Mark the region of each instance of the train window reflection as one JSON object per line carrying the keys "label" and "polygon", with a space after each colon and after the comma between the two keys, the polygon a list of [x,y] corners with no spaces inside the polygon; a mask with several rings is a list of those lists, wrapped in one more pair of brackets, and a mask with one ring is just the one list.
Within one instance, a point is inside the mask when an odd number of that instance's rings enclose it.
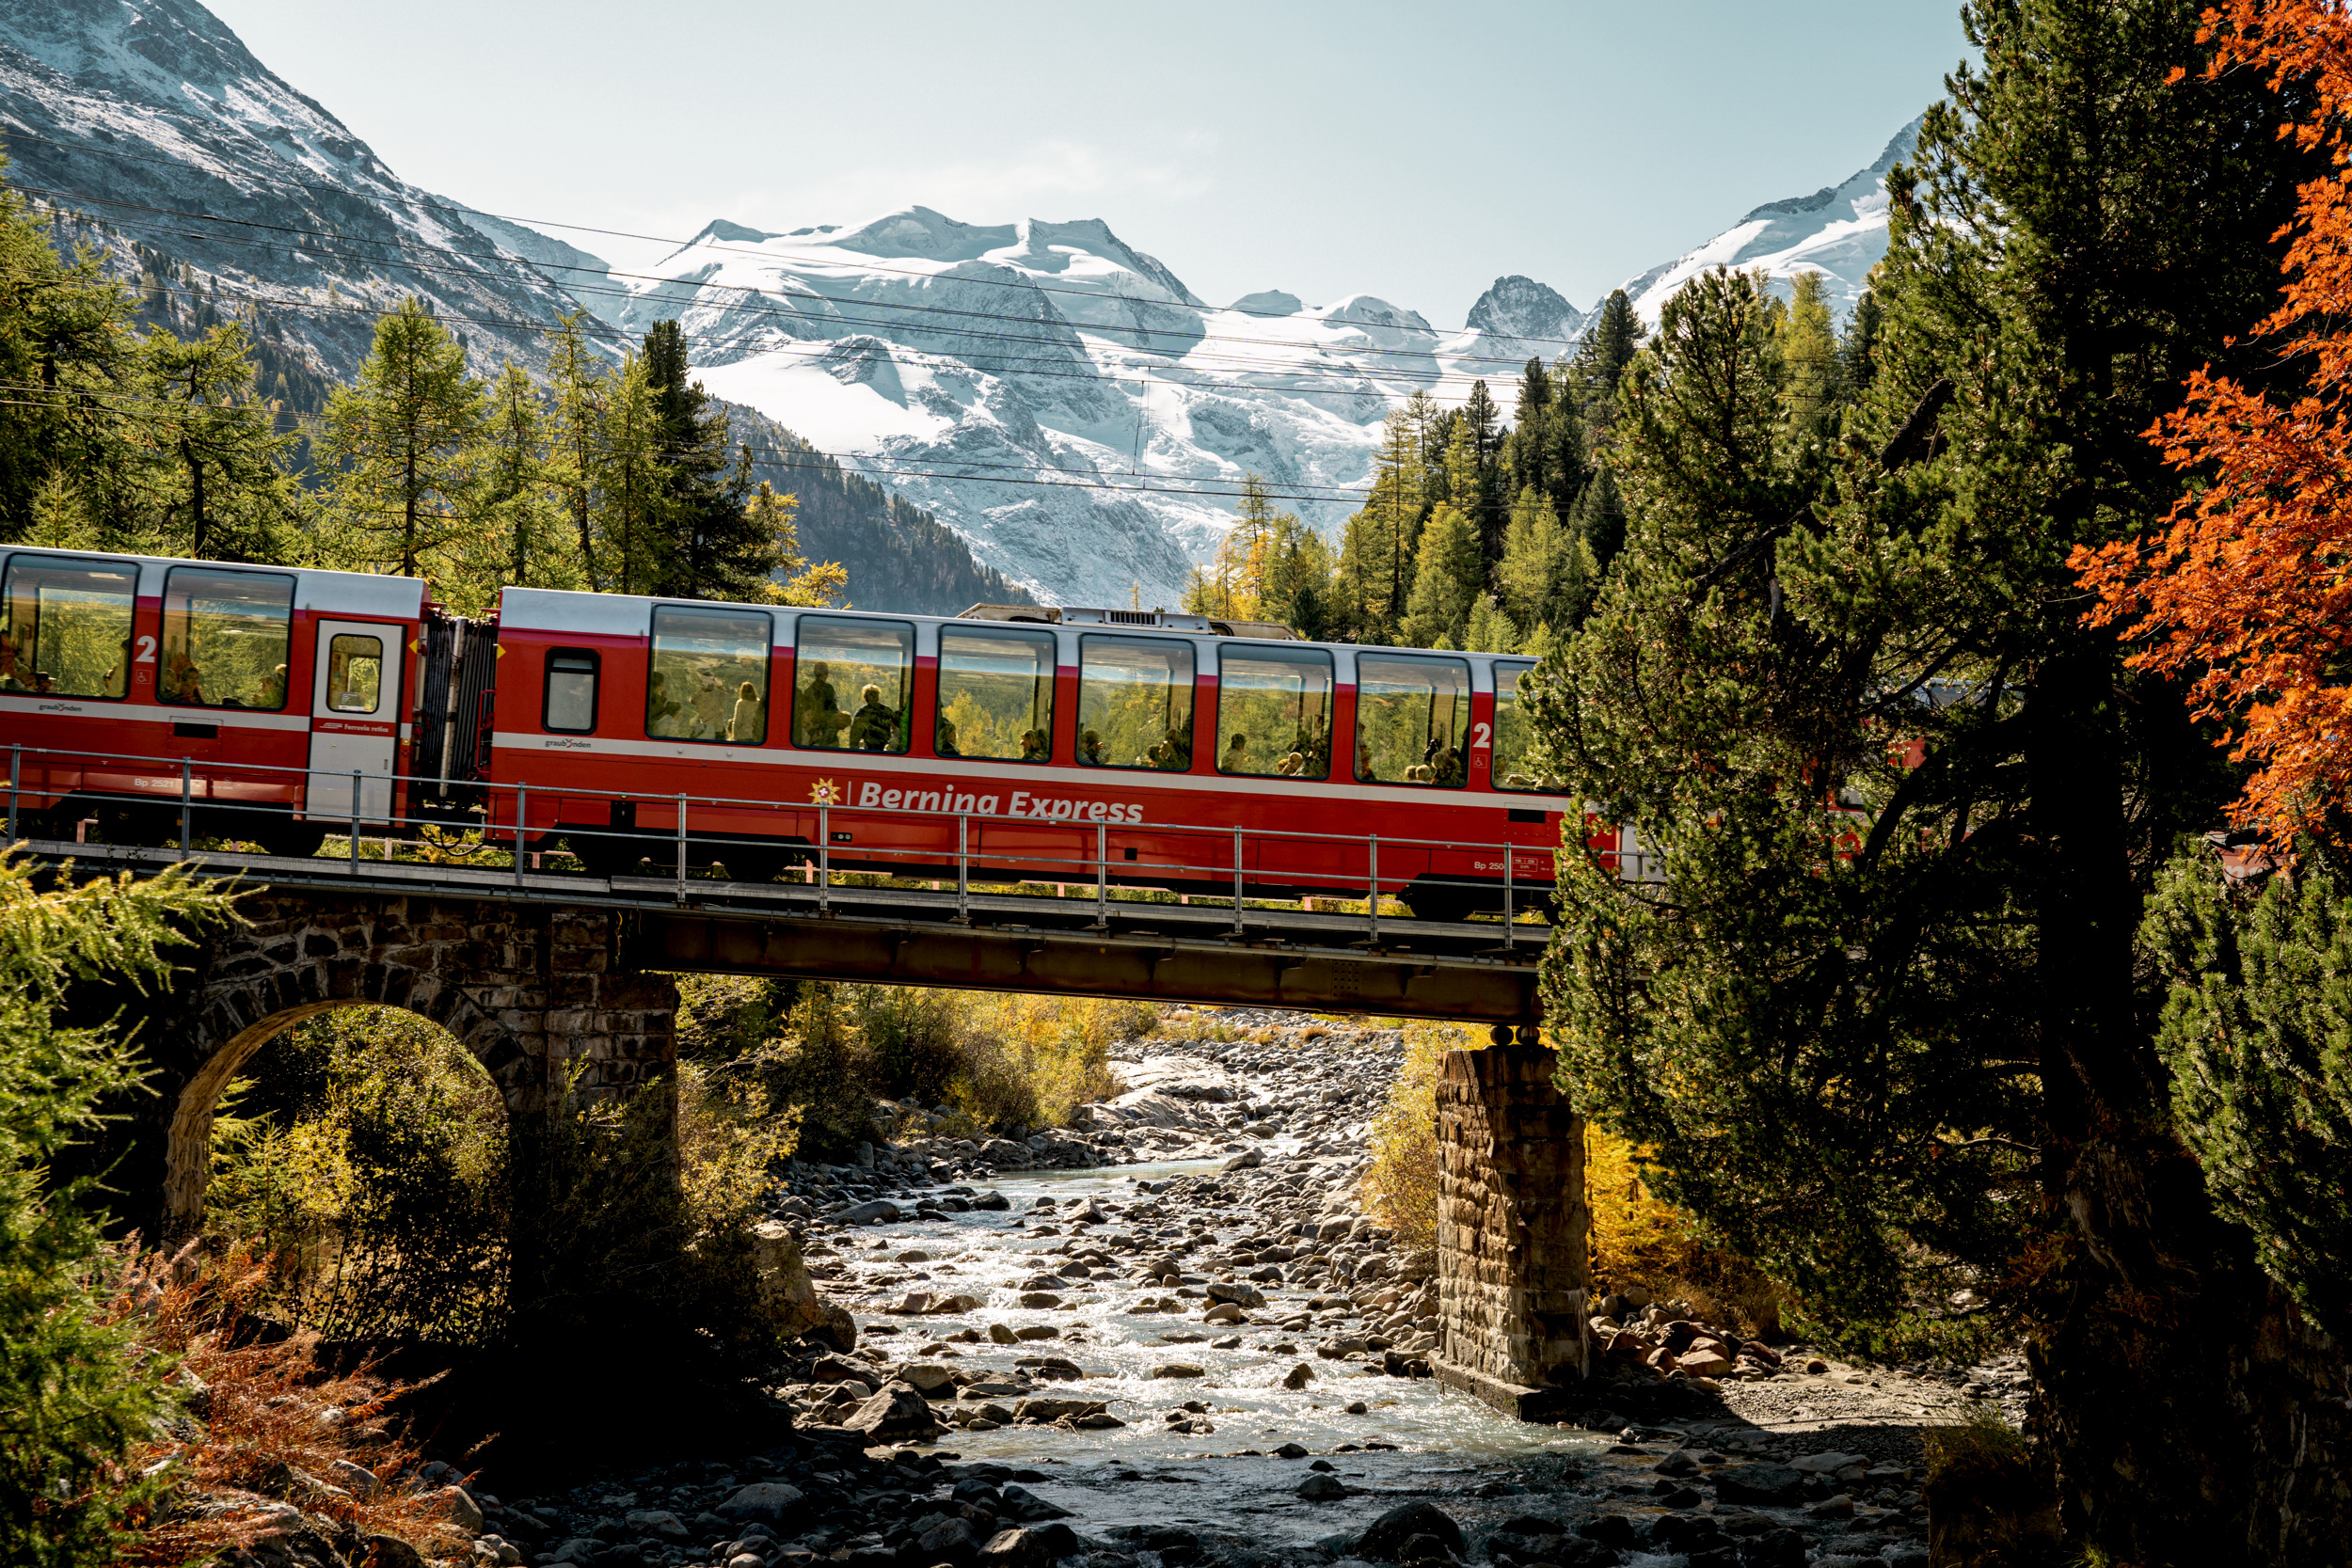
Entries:
{"label": "train window reflection", "polygon": [[286,703],[291,638],[291,605],[295,579],[287,576],[211,568],[172,568],[166,579],[159,695],[166,702],[207,706],[280,709]]}
{"label": "train window reflection", "polygon": [[330,639],[327,705],[337,712],[373,714],[380,706],[384,649],[382,638],[340,633]]}
{"label": "train window reflection", "polygon": [[1220,650],[1217,710],[1217,767],[1223,774],[1321,779],[1328,777],[1333,676],[1331,656],[1324,651]]}
{"label": "train window reflection", "polygon": [[1186,771],[1192,766],[1194,659],[1192,644],[1169,640],[1089,636],[1082,638],[1078,762],[1089,766]]}
{"label": "train window reflection", "polygon": [[649,736],[742,745],[764,743],[771,632],[771,620],[765,612],[662,606],[654,609],[647,685],[646,732]]}
{"label": "train window reflection", "polygon": [[943,627],[940,634],[940,680],[933,748],[940,756],[1043,763],[1051,760],[1056,643],[1051,634]]}
{"label": "train window reflection", "polygon": [[803,747],[901,753],[908,750],[914,649],[914,629],[904,624],[803,616],[797,625],[794,723],[795,741]]}
{"label": "train window reflection", "polygon": [[10,559],[0,590],[0,692],[118,699],[126,695],[130,673],[137,570],[132,566],[19,554]]}
{"label": "train window reflection", "polygon": [[1494,789],[1509,791],[1556,790],[1557,783],[1538,777],[1533,758],[1534,745],[1533,725],[1522,705],[1519,683],[1535,670],[1534,664],[1497,664],[1492,668],[1495,686],[1495,729],[1490,776]]}
{"label": "train window reflection", "polygon": [[543,705],[543,727],[550,731],[585,734],[595,731],[596,715],[599,657],[594,651],[559,649],[549,653],[546,668]]}
{"label": "train window reflection", "polygon": [[1356,778],[1362,782],[1458,787],[1467,780],[1462,748],[1470,708],[1469,665],[1464,660],[1438,657],[1358,655]]}

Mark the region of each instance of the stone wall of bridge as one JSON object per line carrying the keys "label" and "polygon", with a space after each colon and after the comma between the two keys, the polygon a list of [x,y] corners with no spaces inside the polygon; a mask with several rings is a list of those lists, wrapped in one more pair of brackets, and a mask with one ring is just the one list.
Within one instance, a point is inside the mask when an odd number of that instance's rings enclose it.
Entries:
{"label": "stone wall of bridge", "polygon": [[1438,1266],[1440,1342],[1432,1364],[1438,1378],[1524,1419],[1547,1419],[1574,1401],[1569,1391],[1591,1372],[1592,1347],[1587,1317],[1589,1214],[1583,1192],[1583,1127],[1553,1083],[1554,1054],[1538,1045],[1512,1045],[1448,1053],[1436,1085],[1439,1168]]}
{"label": "stone wall of bridge", "polygon": [[406,1009],[446,1029],[497,1084],[517,1133],[547,1114],[567,1083],[577,1095],[610,1095],[667,1078],[675,1053],[675,987],[667,975],[628,972],[621,965],[617,916],[604,911],[444,898],[262,891],[238,901],[241,922],[207,932],[167,995],[146,998],[99,996],[91,1001],[137,1020],[136,1035],[154,1077],[116,1140],[119,1158],[109,1179],[126,1218],[151,1236],[176,1243],[200,1224],[215,1108],[226,1086],[263,1044],[307,1018],[340,1007],[376,1005]]}

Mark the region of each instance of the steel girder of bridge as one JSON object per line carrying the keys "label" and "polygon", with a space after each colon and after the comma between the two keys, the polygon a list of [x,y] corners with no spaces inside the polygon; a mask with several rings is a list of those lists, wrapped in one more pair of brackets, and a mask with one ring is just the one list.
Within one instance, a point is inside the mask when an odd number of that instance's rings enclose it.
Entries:
{"label": "steel girder of bridge", "polygon": [[[1539,1017],[1535,961],[1547,932],[1542,927],[1437,923],[1315,911],[1184,904],[834,885],[732,883],[700,879],[610,878],[442,864],[199,852],[183,858],[197,875],[286,892],[310,888],[326,895],[434,896],[623,911],[621,961],[646,970],[783,976],[1433,1018],[1499,1024],[1534,1024]],[[178,850],[29,841],[24,851],[51,862],[150,874],[184,862]]]}

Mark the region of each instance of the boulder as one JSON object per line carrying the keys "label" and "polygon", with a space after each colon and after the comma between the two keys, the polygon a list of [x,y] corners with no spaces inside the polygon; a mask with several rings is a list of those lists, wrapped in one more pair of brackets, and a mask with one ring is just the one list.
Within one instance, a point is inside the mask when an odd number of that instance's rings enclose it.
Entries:
{"label": "boulder", "polygon": [[1220,1173],[1230,1173],[1244,1169],[1261,1166],[1264,1164],[1263,1153],[1252,1148],[1232,1156],[1222,1163],[1219,1167]]}
{"label": "boulder", "polygon": [[980,1547],[978,1536],[970,1523],[962,1518],[948,1518],[932,1527],[916,1537],[915,1544],[926,1562],[968,1560]]}
{"label": "boulder", "polygon": [[801,1503],[803,1494],[797,1488],[782,1482],[765,1481],[751,1483],[740,1487],[712,1512],[732,1523],[745,1524],[756,1522],[773,1524],[783,1522],[788,1513]]}
{"label": "boulder", "polygon": [[1459,1525],[1448,1514],[1428,1502],[1403,1505],[1382,1514],[1364,1529],[1355,1553],[1370,1560],[1398,1561],[1405,1544],[1415,1536],[1432,1536],[1458,1557],[1464,1544]]}
{"label": "boulder", "polygon": [[845,1428],[864,1433],[878,1442],[930,1438],[940,1430],[930,1405],[921,1393],[903,1382],[893,1382],[863,1403],[841,1423]]}
{"label": "boulder", "polygon": [[804,1264],[799,1238],[785,1223],[767,1219],[752,1226],[751,1235],[754,1261],[758,1280],[758,1299],[763,1309],[771,1316],[786,1338],[792,1338],[827,1325],[827,1310]]}
{"label": "boulder", "polygon": [[1020,1485],[1008,1483],[1002,1490],[998,1512],[1009,1514],[1025,1524],[1036,1524],[1045,1521],[1071,1517],[1070,1512],[1037,1496]]}
{"label": "boulder", "polygon": [[1205,1288],[1210,1301],[1231,1303],[1243,1307],[1260,1307],[1266,1302],[1263,1293],[1252,1285],[1238,1281],[1214,1281]]}
{"label": "boulder", "polygon": [[906,1383],[928,1399],[954,1399],[956,1386],[953,1370],[946,1366],[933,1363],[909,1363],[893,1370],[893,1377]]}
{"label": "boulder", "polygon": [[657,1536],[666,1541],[683,1541],[689,1533],[685,1524],[675,1513],[660,1510],[637,1510],[625,1513],[624,1524],[640,1536]]}
{"label": "boulder", "polygon": [[1720,1350],[1708,1347],[1704,1342],[1676,1358],[1676,1364],[1685,1377],[1721,1378],[1735,1370],[1736,1363]]}
{"label": "boulder", "polygon": [[903,1212],[898,1205],[888,1200],[877,1198],[855,1204],[836,1217],[846,1225],[864,1225],[898,1222],[903,1216]]}
{"label": "boulder", "polygon": [[1059,1294],[1044,1291],[1025,1291],[1019,1296],[1018,1303],[1024,1309],[1040,1310],[1050,1310],[1061,1308],[1064,1300]]}
{"label": "boulder", "polygon": [[1806,1476],[1790,1465],[1768,1463],[1751,1463],[1718,1471],[1711,1479],[1717,1497],[1722,1501],[1768,1504],[1792,1503],[1797,1500]]}
{"label": "boulder", "polygon": [[362,1538],[358,1560],[367,1568],[426,1568],[424,1559],[413,1545],[393,1536],[372,1533]]}
{"label": "boulder", "polygon": [[1078,1418],[1104,1412],[1107,1402],[1040,1396],[1018,1401],[1013,1409],[1014,1420],[1025,1423],[1052,1424],[1067,1418]]}
{"label": "boulder", "polygon": [[1804,1474],[1830,1475],[1854,1465],[1867,1465],[1870,1463],[1866,1456],[1832,1451],[1800,1456],[1791,1461],[1788,1467]]}
{"label": "boulder", "polygon": [[469,1535],[480,1535],[485,1528],[484,1514],[472,1496],[462,1487],[453,1485],[443,1488],[439,1496],[444,1515],[451,1525]]}
{"label": "boulder", "polygon": [[1293,1391],[1303,1390],[1315,1374],[1311,1367],[1304,1363],[1299,1363],[1282,1379],[1282,1386]]}
{"label": "boulder", "polygon": [[1180,1363],[1168,1363],[1152,1367],[1147,1374],[1153,1379],[1164,1378],[1185,1379],[1204,1376],[1204,1369],[1198,1365]]}
{"label": "boulder", "polygon": [[1046,1568],[1062,1558],[1076,1555],[1085,1549],[1075,1532],[1066,1525],[1051,1524],[1034,1528],[1016,1528],[999,1531],[980,1547],[977,1560],[986,1568]]}
{"label": "boulder", "polygon": [[1343,1499],[1347,1494],[1346,1486],[1334,1476],[1327,1473],[1315,1472],[1306,1477],[1297,1487],[1295,1495],[1303,1500],[1311,1502],[1325,1502]]}

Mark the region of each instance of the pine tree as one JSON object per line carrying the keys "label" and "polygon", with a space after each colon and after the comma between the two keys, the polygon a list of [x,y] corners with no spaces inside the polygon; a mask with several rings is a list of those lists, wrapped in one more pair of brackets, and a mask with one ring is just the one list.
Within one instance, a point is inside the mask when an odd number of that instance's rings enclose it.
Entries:
{"label": "pine tree", "polygon": [[1482,593],[1474,597],[1460,645],[1465,652],[1513,653],[1519,651],[1520,636],[1512,617],[1498,602],[1494,595]]}
{"label": "pine tree", "polygon": [[1838,343],[1838,381],[1848,397],[1858,397],[1868,389],[1875,376],[1877,349],[1882,313],[1874,290],[1866,288]]}
{"label": "pine tree", "polygon": [[1404,407],[1391,412],[1385,422],[1383,445],[1376,456],[1372,495],[1365,507],[1345,524],[1338,573],[1339,608],[1349,635],[1367,642],[1382,642],[1397,636],[1412,586],[1414,563],[1427,488],[1425,427],[1431,406],[1425,393],[1416,393]]}
{"label": "pine tree", "polygon": [[1568,629],[1581,623],[1597,582],[1597,570],[1586,543],[1559,519],[1550,499],[1531,486],[1514,503],[1498,576],[1505,607],[1516,625],[1531,628],[1540,624]]}
{"label": "pine tree", "polygon": [[1486,569],[1470,519],[1458,509],[1447,503],[1435,510],[1421,537],[1410,594],[1401,631],[1406,645],[1462,647],[1472,605],[1485,594]]}
{"label": "pine tree", "polygon": [[1645,332],[1627,294],[1619,289],[1611,293],[1585,330],[1566,371],[1567,397],[1577,410],[1587,439],[1587,457],[1598,458],[1613,422],[1617,386],[1639,348]]}
{"label": "pine tree", "polygon": [[748,517],[745,505],[752,484],[748,451],[733,446],[725,410],[713,408],[700,382],[691,382],[683,335],[675,319],[655,322],[644,336],[643,361],[653,403],[656,456],[661,467],[666,534],[645,566],[649,593],[670,597],[758,600],[777,565],[771,538]]}
{"label": "pine tree", "polygon": [[2281,228],[2314,161],[2276,128],[2296,114],[2257,71],[2200,76],[2197,0],[1983,0],[1963,13],[1984,63],[1961,68],[1923,125],[1917,160],[1894,171],[1875,372],[1836,473],[1788,495],[1797,454],[1775,449],[1779,389],[1746,345],[1755,313],[1714,281],[1629,380],[1613,447],[1630,528],[1596,610],[1533,702],[1553,772],[1661,851],[1663,884],[1629,890],[1570,845],[1546,1016],[1579,1102],[1652,1150],[1661,1191],[1859,1331],[1956,1278],[2005,1285],[2031,1329],[2039,1418],[2075,1550],[2135,1562],[2325,1558],[2352,1533],[2352,1498],[2305,1488],[2311,1454],[2352,1454],[2352,1412],[2306,1368],[2339,1367],[2260,1272],[2248,1230],[2218,1216],[2175,1120],[2135,934],[2154,873],[2180,834],[2214,821],[2232,784],[2198,745],[2177,696],[2132,676],[2113,638],[2083,628],[2070,548],[2146,531],[2182,490],[2143,436],[2199,366],[2247,367],[2269,352],[2243,336],[2270,309]]}
{"label": "pine tree", "polygon": [[372,349],[354,384],[331,394],[315,453],[328,471],[330,514],[343,532],[345,556],[355,563],[376,563],[406,577],[440,569],[446,548],[473,526],[466,457],[484,419],[484,388],[467,372],[464,351],[413,296],[378,321]]}
{"label": "pine tree", "polygon": [[1830,313],[1824,274],[1804,271],[1792,279],[1792,296],[1777,332],[1779,349],[1787,368],[1782,401],[1792,433],[1802,441],[1820,442],[1835,434],[1835,413],[1841,384],[1838,346]]}
{"label": "pine tree", "polygon": [[1503,445],[1499,412],[1483,378],[1473,382],[1470,394],[1456,419],[1448,449],[1449,491],[1454,505],[1470,518],[1484,559],[1490,563],[1500,559],[1505,510],[1499,459]]}
{"label": "pine tree", "polygon": [[548,477],[573,529],[577,553],[585,585],[595,590],[609,586],[599,571],[594,531],[598,476],[605,461],[602,447],[610,388],[608,369],[587,342],[581,325],[585,312],[574,312],[562,318],[552,342],[549,368],[550,420]]}
{"label": "pine tree", "polygon": [[303,558],[309,551],[299,528],[308,505],[285,468],[297,437],[294,430],[279,430],[278,407],[252,395],[255,369],[243,326],[227,323],[187,341],[161,330],[150,333],[138,350],[135,385],[142,408],[138,443],[149,460],[141,465],[138,531],[153,552],[199,559],[281,562]]}
{"label": "pine tree", "polygon": [[609,574],[601,587],[624,594],[646,594],[667,572],[672,543],[669,477],[658,455],[659,414],[644,356],[630,353],[604,386],[595,445],[596,464],[592,487],[592,558],[599,560]]}
{"label": "pine tree", "polygon": [[[127,290],[104,276],[93,255],[64,261],[57,256],[46,226],[15,189],[0,182],[0,380],[17,390],[0,400],[0,539],[14,541],[27,537],[44,492],[50,493],[50,521],[56,522],[60,478],[73,485],[124,461],[119,388],[135,375],[137,342],[132,323],[134,303]],[[8,166],[0,155],[0,177]]]}
{"label": "pine tree", "polygon": [[473,547],[465,552],[466,593],[445,593],[446,602],[485,614],[495,605],[501,585],[549,588],[579,588],[583,580],[550,446],[548,421],[541,394],[521,368],[509,365],[489,389],[484,429],[467,464],[477,490],[473,510],[483,522]]}

